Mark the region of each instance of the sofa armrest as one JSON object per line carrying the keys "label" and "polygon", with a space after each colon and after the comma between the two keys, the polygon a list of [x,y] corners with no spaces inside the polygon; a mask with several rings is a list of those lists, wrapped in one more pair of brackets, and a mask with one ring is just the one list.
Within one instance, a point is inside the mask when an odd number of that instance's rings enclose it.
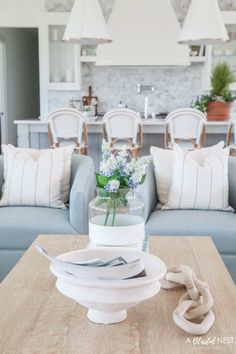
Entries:
{"label": "sofa armrest", "polygon": [[2,189],[4,182],[4,157],[2,156],[0,156],[0,198],[2,195]]}
{"label": "sofa armrest", "polygon": [[229,158],[229,205],[235,209],[236,211],[236,158],[231,156]]}
{"label": "sofa armrest", "polygon": [[153,162],[151,161],[147,171],[147,173],[144,184],[140,186],[139,186],[137,191],[140,196],[144,202],[145,206],[145,222],[147,221],[150,215],[153,211],[155,208],[158,202],[156,187]]}
{"label": "sofa armrest", "polygon": [[75,229],[81,234],[88,234],[88,206],[90,201],[94,198],[95,188],[95,182],[94,165],[92,159],[86,156],[78,155],[74,155],[72,161],[72,184],[70,194],[69,208],[69,212],[70,222]]}

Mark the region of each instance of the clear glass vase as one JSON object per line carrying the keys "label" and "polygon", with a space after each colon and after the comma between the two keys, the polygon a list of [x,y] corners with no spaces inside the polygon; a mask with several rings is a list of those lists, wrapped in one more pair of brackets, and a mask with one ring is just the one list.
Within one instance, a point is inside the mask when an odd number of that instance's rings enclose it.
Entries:
{"label": "clear glass vase", "polygon": [[144,203],[135,192],[130,191],[128,188],[120,188],[117,193],[109,193],[103,189],[97,189],[97,196],[89,205],[89,235],[92,242],[96,244],[118,246],[136,244],[143,240],[145,232],[144,207]]}

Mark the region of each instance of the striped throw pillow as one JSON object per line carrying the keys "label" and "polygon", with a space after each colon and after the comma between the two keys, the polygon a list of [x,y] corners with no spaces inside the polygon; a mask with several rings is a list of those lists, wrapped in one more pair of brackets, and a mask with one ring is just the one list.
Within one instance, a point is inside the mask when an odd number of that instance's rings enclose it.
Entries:
{"label": "striped throw pillow", "polygon": [[[71,170],[71,159],[74,148],[74,147],[75,146],[71,145],[70,146],[60,147],[56,149],[60,149],[63,152],[64,156],[64,166],[63,177],[61,183],[61,199],[65,204],[68,203],[69,199],[70,186]],[[6,180],[6,178],[8,170],[8,152],[14,150],[20,151],[24,151],[29,154],[35,159],[37,159],[37,158],[42,151],[41,149],[23,148],[14,147],[14,146],[9,144],[7,145],[2,145],[2,149],[4,156],[4,180]],[[44,149],[43,152],[46,153],[46,152],[50,153],[52,149]]]}
{"label": "striped throw pillow", "polygon": [[[161,207],[167,203],[172,181],[173,167],[173,162],[174,154],[173,150],[169,150],[156,147],[152,146],[150,150],[151,155],[153,159],[154,169],[158,199],[161,205],[159,206]],[[192,150],[190,153],[194,158],[200,160],[210,155],[215,151],[222,150],[224,147],[224,142],[222,141],[215,145],[210,147]]]}
{"label": "striped throw pillow", "polygon": [[7,156],[7,168],[5,174],[5,180],[2,197],[0,201],[0,206],[39,206],[59,208],[65,208],[65,205],[61,199],[61,190],[64,168],[64,152],[62,149],[40,150],[36,153],[32,153],[29,149],[18,149],[8,145],[3,148],[4,152]]}
{"label": "striped throw pillow", "polygon": [[167,203],[162,209],[192,209],[215,210],[233,211],[228,202],[228,166],[229,148],[215,151],[210,155],[200,160],[195,158],[190,152],[183,151],[176,143],[174,149],[174,157],[172,183]]}

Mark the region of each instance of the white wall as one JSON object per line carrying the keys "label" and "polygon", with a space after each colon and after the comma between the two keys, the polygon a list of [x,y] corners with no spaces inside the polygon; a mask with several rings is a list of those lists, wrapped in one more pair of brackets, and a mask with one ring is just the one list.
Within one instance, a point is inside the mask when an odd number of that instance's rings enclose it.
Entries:
{"label": "white wall", "polygon": [[45,0],[0,0],[0,21],[1,27],[7,27],[5,26],[14,27],[20,26],[18,27],[26,26],[26,22],[28,27],[33,26],[39,23],[41,15],[45,9]]}
{"label": "white wall", "polygon": [[38,63],[38,50],[37,33],[31,29],[16,29],[0,28],[0,40],[6,43],[6,61],[7,71],[6,75],[7,83],[7,108],[8,114],[7,118],[8,124],[8,143],[16,144],[17,140],[16,127],[13,123],[14,120],[20,119],[37,117],[39,114],[39,86]]}

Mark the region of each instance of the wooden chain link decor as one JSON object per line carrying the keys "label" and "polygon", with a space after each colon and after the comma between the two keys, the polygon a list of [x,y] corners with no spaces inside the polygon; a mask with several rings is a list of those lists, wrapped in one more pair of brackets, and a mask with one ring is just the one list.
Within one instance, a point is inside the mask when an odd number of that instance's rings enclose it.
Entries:
{"label": "wooden chain link decor", "polygon": [[186,287],[187,291],[180,299],[178,305],[173,313],[173,319],[177,326],[178,326],[183,330],[188,333],[196,335],[202,335],[208,332],[215,322],[215,317],[211,309],[213,305],[213,299],[210,292],[208,284],[197,279],[191,268],[185,265],[180,265],[182,266],[172,268],[166,273],[165,277],[161,282],[162,288],[167,290],[176,288],[182,286]]}

